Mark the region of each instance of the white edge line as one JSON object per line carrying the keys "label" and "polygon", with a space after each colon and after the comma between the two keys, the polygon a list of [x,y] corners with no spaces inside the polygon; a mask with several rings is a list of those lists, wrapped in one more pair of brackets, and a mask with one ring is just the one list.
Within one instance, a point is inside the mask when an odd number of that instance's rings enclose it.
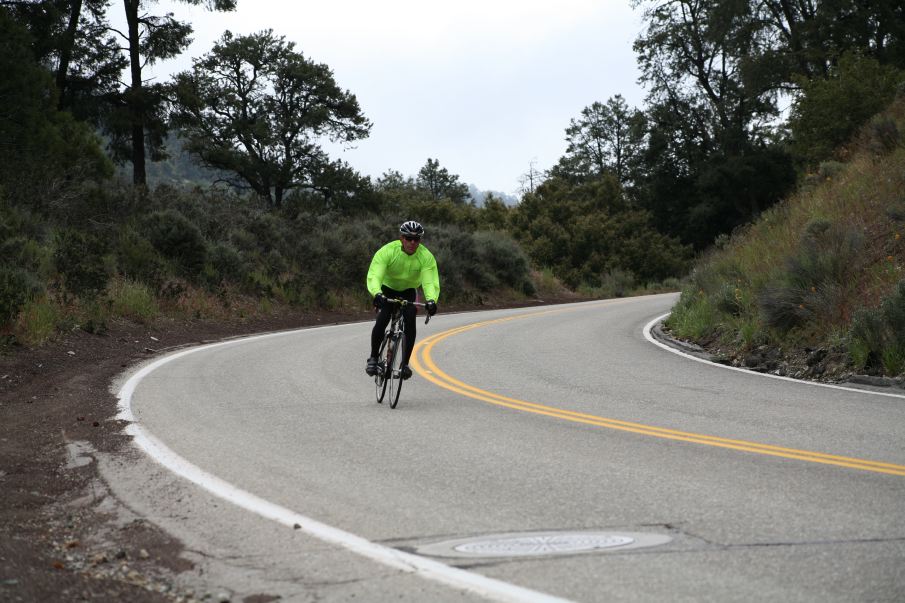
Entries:
{"label": "white edge line", "polygon": [[[362,537],[328,525],[261,498],[207,472],[178,455],[137,422],[131,408],[132,395],[142,379],[165,364],[189,354],[203,350],[299,332],[295,330],[272,333],[199,346],[165,356],[145,366],[130,377],[118,392],[119,408],[117,419],[130,422],[124,431],[133,437],[133,443],[160,464],[175,474],[192,482],[211,493],[237,506],[260,516],[300,531],[328,543],[336,545],[392,568],[469,592],[494,601],[544,603],[569,603],[568,599],[563,599],[450,566],[433,560],[372,542]],[[318,328],[328,328],[348,325],[326,325]]]}
{"label": "white edge line", "polygon": [[771,378],[806,385],[835,389],[863,394],[898,398],[905,399],[905,395],[867,390],[793,378],[789,377],[759,372],[709,361],[687,353],[666,344],[654,338],[651,332],[655,325],[672,313],[668,312],[649,322],[644,328],[643,332],[646,339],[655,345],[680,356],[718,368],[736,371],[755,376]]}

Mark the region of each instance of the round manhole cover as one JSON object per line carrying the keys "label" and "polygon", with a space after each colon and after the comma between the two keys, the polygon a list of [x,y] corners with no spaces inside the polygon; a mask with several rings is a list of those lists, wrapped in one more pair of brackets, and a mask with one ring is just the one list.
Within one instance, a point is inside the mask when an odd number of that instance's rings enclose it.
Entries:
{"label": "round manhole cover", "polygon": [[623,546],[634,542],[633,538],[626,536],[603,534],[566,533],[561,534],[497,538],[464,543],[453,547],[454,551],[472,554],[490,556],[520,556],[560,554]]}
{"label": "round manhole cover", "polygon": [[658,545],[671,541],[668,536],[650,533],[606,532],[533,532],[527,533],[490,535],[479,537],[446,541],[417,547],[417,551],[422,554],[445,557],[512,557],[556,555],[582,553],[620,548],[635,548]]}

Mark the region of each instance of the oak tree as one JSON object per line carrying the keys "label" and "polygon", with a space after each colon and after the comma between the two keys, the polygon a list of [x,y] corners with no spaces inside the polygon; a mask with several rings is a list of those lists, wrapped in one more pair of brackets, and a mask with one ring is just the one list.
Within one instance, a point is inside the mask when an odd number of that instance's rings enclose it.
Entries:
{"label": "oak tree", "polygon": [[354,95],[339,88],[328,65],[316,63],[295,50],[295,44],[268,31],[238,37],[227,31],[208,54],[196,60],[192,69],[175,76],[176,106],[173,121],[186,141],[185,148],[209,167],[231,172],[233,185],[252,189],[271,206],[280,207],[287,191],[300,188],[315,189],[327,186],[334,192],[343,180],[359,187],[358,178],[345,165],[331,162],[322,145],[327,140],[345,144],[368,136],[371,124],[364,116]]}

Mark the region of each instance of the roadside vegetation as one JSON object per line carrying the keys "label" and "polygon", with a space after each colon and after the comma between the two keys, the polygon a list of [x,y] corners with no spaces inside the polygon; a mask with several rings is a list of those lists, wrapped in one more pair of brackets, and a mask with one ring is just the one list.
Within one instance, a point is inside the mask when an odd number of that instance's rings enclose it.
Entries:
{"label": "roadside vegetation", "polygon": [[[142,66],[183,53],[193,28],[146,0],[41,0],[0,4],[0,343],[0,349],[19,344],[37,346],[73,328],[102,334],[114,320],[152,325],[168,320],[237,320],[276,313],[369,307],[363,281],[372,254],[408,218],[424,223],[442,274],[441,305],[469,306],[540,299],[588,299],[673,290],[691,273],[669,325],[677,335],[719,348],[734,361],[768,370],[781,369],[782,358],[807,354],[806,365],[823,376],[849,369],[888,375],[901,374],[905,366],[902,269],[903,168],[901,97],[905,66],[905,21],[899,1],[881,0],[793,4],[771,0],[713,4],[687,0],[633,0],[645,24],[634,45],[646,97],[642,108],[629,106],[621,94],[589,102],[564,128],[564,153],[543,171],[527,165],[516,205],[481,193],[429,156],[418,173],[365,176],[325,151],[327,141],[353,144],[368,137],[373,125],[352,91],[344,90],[329,69],[272,29],[242,36],[227,32],[186,71],[152,84],[142,77]],[[217,12],[235,10],[236,0],[184,1]],[[110,26],[112,13],[125,10],[126,31]]]}
{"label": "roadside vegetation", "polygon": [[872,117],[853,139],[805,176],[797,193],[764,213],[758,221],[722,239],[695,267],[667,325],[677,336],[703,344],[736,364],[800,376],[841,378],[852,372],[893,377],[905,374],[905,145],[905,96],[900,96],[887,110]]}

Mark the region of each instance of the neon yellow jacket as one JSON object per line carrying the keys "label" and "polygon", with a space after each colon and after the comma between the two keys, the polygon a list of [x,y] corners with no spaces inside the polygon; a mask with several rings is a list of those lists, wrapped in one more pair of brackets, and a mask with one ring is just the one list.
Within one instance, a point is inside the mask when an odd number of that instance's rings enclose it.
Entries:
{"label": "neon yellow jacket", "polygon": [[366,282],[368,290],[372,297],[381,291],[381,284],[398,291],[422,286],[426,300],[437,301],[440,293],[439,275],[436,261],[433,254],[421,243],[413,255],[408,255],[403,250],[401,241],[395,240],[383,246],[375,253],[368,270]]}

